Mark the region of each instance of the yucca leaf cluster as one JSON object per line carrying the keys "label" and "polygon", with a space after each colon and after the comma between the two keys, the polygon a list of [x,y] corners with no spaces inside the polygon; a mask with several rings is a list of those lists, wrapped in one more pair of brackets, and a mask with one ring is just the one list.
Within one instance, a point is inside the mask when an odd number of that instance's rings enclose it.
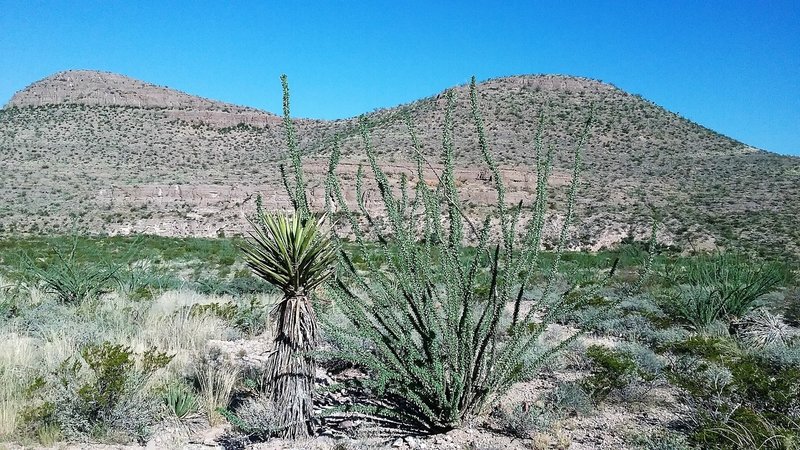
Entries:
{"label": "yucca leaf cluster", "polygon": [[253,241],[243,249],[247,264],[258,276],[282,290],[287,295],[297,295],[311,292],[326,280],[333,272],[337,258],[336,253],[329,240],[319,232],[323,219],[302,218],[297,214],[291,217],[278,214],[268,214],[261,211],[251,223],[253,230],[250,234]]}
{"label": "yucca leaf cluster", "polygon": [[702,329],[717,321],[734,322],[742,318],[759,306],[759,298],[777,289],[786,276],[786,269],[775,263],[763,263],[735,252],[721,252],[714,255],[707,255],[693,259],[674,276],[673,283],[679,287],[671,293],[666,305],[668,310],[697,329]]}
{"label": "yucca leaf cluster", "polygon": [[27,264],[27,271],[30,276],[44,284],[45,291],[54,294],[63,304],[77,304],[89,299],[95,299],[113,290],[113,285],[119,281],[117,275],[123,264],[112,265],[94,261],[79,261],[75,253],[78,247],[78,236],[74,235],[71,247],[67,253],[55,246],[51,246],[51,251],[55,254],[56,258],[53,263],[42,268],[29,258]]}
{"label": "yucca leaf cluster", "polygon": [[[338,145],[332,151],[326,183],[326,207],[329,216],[338,215],[353,244],[339,252],[340,270],[337,279],[327,284],[326,293],[347,320],[345,324],[323,321],[328,337],[335,343],[340,357],[366,370],[370,376],[357,382],[373,396],[350,410],[421,432],[441,431],[456,427],[477,414],[509,389],[512,384],[530,377],[550,358],[575,340],[576,334],[548,344],[540,339],[546,327],[581,304],[583,296],[562,296],[555,293],[555,279],[572,217],[579,181],[582,148],[591,126],[590,113],[576,142],[573,172],[563,226],[541,295],[531,298],[528,294],[538,269],[547,205],[547,184],[553,161],[552,150],[541,142],[547,114],[541,113],[532,163],[537,168],[536,193],[530,204],[507,205],[500,168],[488,148],[474,77],[470,87],[471,118],[477,131],[479,149],[488,168],[497,200],[492,212],[477,224],[463,212],[455,178],[454,118],[455,94],[448,91],[441,151],[442,170],[433,186],[426,183],[425,171],[434,168],[424,157],[411,117],[406,118],[417,176],[393,183],[379,165],[371,140],[370,124],[362,117],[361,132],[372,180],[360,168],[356,178],[356,203],[346,203],[341,182],[336,172],[340,156]],[[385,210],[385,217],[374,217],[363,202],[367,180],[376,186]],[[523,227],[520,217],[530,217]]]}

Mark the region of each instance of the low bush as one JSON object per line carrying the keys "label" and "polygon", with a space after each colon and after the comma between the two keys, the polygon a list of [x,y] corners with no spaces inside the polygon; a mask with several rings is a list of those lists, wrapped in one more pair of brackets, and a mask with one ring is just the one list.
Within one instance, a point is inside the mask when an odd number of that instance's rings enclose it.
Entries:
{"label": "low bush", "polygon": [[631,436],[626,442],[636,450],[692,450],[694,447],[690,443],[687,437],[674,431],[665,430],[657,432],[644,434],[638,433]]}
{"label": "low bush", "polygon": [[251,295],[244,298],[238,297],[235,302],[225,303],[213,303],[192,305],[190,313],[193,317],[209,314],[221,318],[246,335],[252,337],[260,334],[267,330],[270,326],[269,317],[269,311],[274,304],[261,301],[266,297]]}
{"label": "low bush", "polygon": [[586,349],[586,355],[591,362],[591,374],[582,380],[582,386],[590,395],[594,401],[598,403],[604,401],[612,392],[622,390],[635,380],[637,373],[637,366],[632,357],[626,353],[599,345],[592,345]]}
{"label": "low bush", "polygon": [[280,424],[277,418],[275,405],[271,402],[269,398],[263,395],[259,395],[247,399],[235,409],[233,413],[225,411],[224,415],[234,427],[239,432],[247,436],[250,441],[255,442],[266,441],[279,430]]}
{"label": "low bush", "polygon": [[788,325],[780,315],[774,314],[763,308],[755,311],[747,316],[739,322],[735,324],[735,334],[750,346],[758,349],[762,349],[770,347],[776,347],[785,348],[790,346],[800,335],[797,330]]}
{"label": "low bush", "polygon": [[28,389],[38,401],[21,415],[29,429],[36,430],[40,428],[57,429],[66,439],[80,441],[88,439],[123,440],[133,439],[141,442],[149,435],[149,428],[158,415],[158,401],[146,388],[147,382],[155,371],[165,366],[170,360],[170,356],[151,349],[137,356],[128,347],[107,343],[86,347],[80,354],[66,360],[50,376],[36,378]]}
{"label": "low bush", "polygon": [[795,448],[800,441],[800,396],[800,365],[788,359],[782,363],[762,352],[750,352],[725,339],[697,336],[671,346],[671,351],[676,357],[675,362],[667,369],[668,376],[674,385],[682,389],[684,403],[689,406],[691,413],[687,417],[687,423],[692,431],[692,440],[704,448],[755,448],[778,449]]}
{"label": "low bush", "polygon": [[571,382],[562,382],[557,385],[555,389],[549,392],[545,395],[543,400],[545,405],[560,417],[588,414],[593,408],[591,396],[586,391],[579,383]]}
{"label": "low bush", "polygon": [[514,437],[525,439],[530,439],[537,433],[548,431],[559,417],[544,406],[531,403],[524,402],[516,405],[509,410],[502,408],[496,409],[494,414],[502,430]]}

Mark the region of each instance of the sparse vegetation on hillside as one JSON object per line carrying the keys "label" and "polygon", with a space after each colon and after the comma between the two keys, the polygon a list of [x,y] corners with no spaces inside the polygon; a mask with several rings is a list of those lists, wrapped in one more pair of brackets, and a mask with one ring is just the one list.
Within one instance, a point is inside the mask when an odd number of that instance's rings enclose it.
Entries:
{"label": "sparse vegetation on hillside", "polygon": [[[0,110],[0,159],[7,164],[0,191],[12,201],[0,207],[0,232],[63,233],[75,222],[82,231],[110,233],[141,232],[174,236],[232,234],[247,231],[241,212],[251,215],[256,192],[264,192],[268,208],[286,209],[290,204],[283,194],[277,168],[284,145],[281,119],[269,114],[193,98],[167,104],[139,102],[143,83],[129,80],[113,104],[92,104],[53,80],[62,94],[45,103],[19,100]],[[664,217],[661,239],[685,249],[740,246],[796,256],[800,234],[793,224],[800,204],[800,160],[757,151],[690,122],[647,101],[603,83],[587,79],[541,75],[500,78],[481,83],[480,94],[487,125],[486,136],[506,177],[509,201],[530,196],[530,180],[535,179],[532,155],[537,119],[542,108],[548,108],[548,121],[543,138],[555,146],[552,194],[554,205],[565,203],[570,166],[568,137],[576,135],[575,124],[591,102],[597,105],[597,128],[585,154],[584,185],[588,187],[575,209],[582,219],[569,246],[597,249],[615,244],[630,234],[642,239],[648,235],[650,208],[656,208]],[[408,113],[418,126],[418,139],[427,158],[435,159],[445,97],[439,95],[395,108],[368,113],[377,155],[393,180],[416,171],[412,163],[400,155],[411,146],[402,118]],[[333,121],[296,120],[298,144],[305,156],[310,186],[323,186],[327,158],[338,135],[343,157],[342,167],[354,167],[364,160],[356,119]],[[484,174],[469,169],[482,159],[469,120],[465,103],[459,103],[454,121],[456,180],[475,206],[467,212],[477,218],[492,208]],[[545,242],[554,243],[558,238],[549,231],[558,228],[558,216],[548,218]],[[106,85],[89,88],[76,79],[70,89],[102,92]],[[466,87],[456,87],[458,103],[466,99]],[[71,169],[77,165],[84,169],[79,177]]]}

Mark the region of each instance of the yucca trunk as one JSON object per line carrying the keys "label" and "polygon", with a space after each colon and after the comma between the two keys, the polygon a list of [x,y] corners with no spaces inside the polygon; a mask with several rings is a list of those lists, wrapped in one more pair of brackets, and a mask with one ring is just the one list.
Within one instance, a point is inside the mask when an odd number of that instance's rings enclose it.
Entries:
{"label": "yucca trunk", "polygon": [[315,349],[317,338],[317,319],[307,294],[286,294],[273,312],[277,322],[273,353],[268,361],[267,370],[268,384],[272,389],[269,396],[275,405],[279,405],[277,422],[284,426],[276,433],[279,437],[293,439],[308,437],[313,432],[311,420],[313,412],[313,391],[316,366],[311,352]]}

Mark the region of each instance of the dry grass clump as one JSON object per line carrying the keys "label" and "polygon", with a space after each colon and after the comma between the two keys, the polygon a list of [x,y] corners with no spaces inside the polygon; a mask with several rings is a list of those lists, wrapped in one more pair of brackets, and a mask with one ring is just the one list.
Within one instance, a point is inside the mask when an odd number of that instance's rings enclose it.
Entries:
{"label": "dry grass clump", "polygon": [[[0,303],[5,308],[0,316],[0,437],[28,436],[45,444],[55,439],[140,439],[146,436],[145,424],[157,422],[163,387],[176,382],[189,373],[193,359],[203,352],[209,340],[234,338],[238,333],[226,321],[209,311],[192,309],[196,305],[231,302],[230,298],[200,295],[189,291],[168,291],[152,301],[134,301],[118,291],[72,304],[61,303],[55,296],[32,287],[14,292],[0,291]],[[205,369],[197,374],[201,398],[207,399],[209,418],[218,419],[214,409],[226,406],[236,379],[236,370],[206,363]],[[82,409],[74,405],[93,405],[95,401],[108,402],[106,409]],[[108,386],[121,386],[127,394],[116,395]]]}

